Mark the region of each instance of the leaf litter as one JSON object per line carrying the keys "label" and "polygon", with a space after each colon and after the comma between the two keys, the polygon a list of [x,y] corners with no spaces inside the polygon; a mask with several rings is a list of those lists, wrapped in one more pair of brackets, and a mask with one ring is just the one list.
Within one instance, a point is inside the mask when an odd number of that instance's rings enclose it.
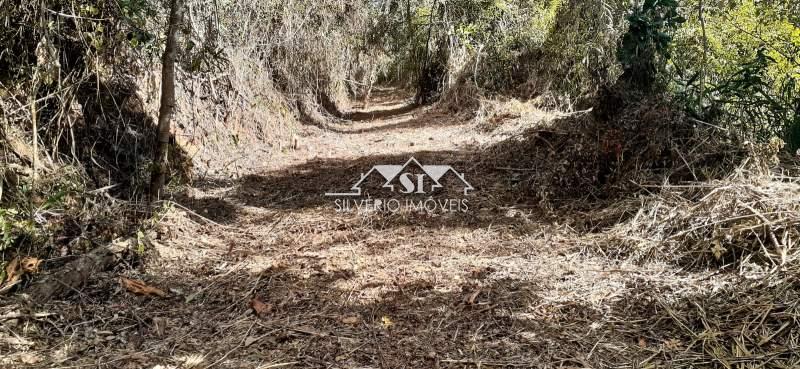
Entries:
{"label": "leaf litter", "polygon": [[[310,145],[337,158],[320,159],[310,152],[291,152],[271,162],[267,172],[237,181],[196,188],[183,204],[195,214],[172,208],[162,221],[169,228],[136,269],[149,280],[119,279],[127,293],[118,293],[108,276],[99,272],[81,292],[69,300],[52,302],[45,308],[59,315],[36,317],[25,312],[19,320],[36,327],[35,331],[13,330],[30,345],[26,352],[39,368],[76,365],[129,368],[184,365],[235,368],[272,367],[607,367],[624,368],[669,366],[675,368],[794,367],[800,365],[798,332],[800,271],[797,265],[797,179],[773,178],[761,183],[731,177],[712,183],[663,186],[653,195],[618,201],[604,208],[562,209],[555,213],[511,203],[527,195],[509,186],[508,173],[475,153],[497,139],[421,111],[416,117],[390,118],[343,127],[355,130],[403,123],[412,127],[397,132],[417,144],[392,146],[378,130],[351,135],[317,131],[307,137]],[[440,162],[464,168],[480,190],[470,214],[338,214],[320,194],[345,185],[371,164],[401,161],[411,155],[424,162]],[[228,203],[235,212],[200,223],[196,214],[217,214],[201,210],[205,199]],[[203,291],[190,300],[172,299],[157,286],[178,291]],[[0,358],[0,367],[29,360]],[[413,126],[414,119],[437,123]],[[348,151],[363,146],[369,153]],[[97,326],[113,335],[98,335]],[[144,300],[136,295],[164,297]]]}

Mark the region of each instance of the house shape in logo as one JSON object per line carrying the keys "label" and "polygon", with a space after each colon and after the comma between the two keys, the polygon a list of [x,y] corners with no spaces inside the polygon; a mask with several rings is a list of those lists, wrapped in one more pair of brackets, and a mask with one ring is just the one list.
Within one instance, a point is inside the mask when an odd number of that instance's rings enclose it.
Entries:
{"label": "house shape in logo", "polygon": [[362,173],[360,179],[350,188],[351,192],[341,193],[326,193],[325,196],[358,196],[362,194],[362,185],[365,180],[375,173],[380,174],[384,180],[382,187],[394,190],[393,180],[397,178],[408,166],[414,164],[421,169],[433,182],[432,189],[444,187],[439,181],[448,173],[452,172],[455,176],[464,186],[464,195],[475,188],[468,182],[466,181],[464,173],[457,172],[452,166],[446,165],[421,165],[415,158],[411,157],[404,165],[379,165],[373,166],[367,173]]}

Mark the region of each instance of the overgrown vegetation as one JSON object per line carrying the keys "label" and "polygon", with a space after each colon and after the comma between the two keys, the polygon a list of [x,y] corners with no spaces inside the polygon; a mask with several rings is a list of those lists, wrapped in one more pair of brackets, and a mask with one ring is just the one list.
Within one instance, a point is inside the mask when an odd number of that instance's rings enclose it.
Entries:
{"label": "overgrown vegetation", "polygon": [[697,118],[711,122],[721,122],[725,126],[762,142],[776,135],[787,142],[787,149],[793,151],[799,149],[798,122],[800,103],[798,79],[800,75],[800,61],[796,58],[800,51],[800,31],[797,5],[789,1],[761,2],[747,0],[728,4],[724,3],[689,1],[684,5],[687,22],[676,34],[673,47],[675,54],[670,63],[669,73],[671,89]]}
{"label": "overgrown vegetation", "polygon": [[[479,210],[511,214],[530,208],[581,241],[580,255],[595,253],[633,266],[655,261],[691,274],[708,269],[726,276],[724,287],[696,295],[662,299],[678,294],[673,285],[641,295],[640,311],[632,309],[619,345],[643,366],[658,357],[687,366],[743,367],[772,356],[764,366],[791,367],[798,365],[796,324],[800,221],[797,193],[800,146],[800,6],[797,1],[617,0],[405,0],[358,1],[324,0],[37,0],[0,0],[0,152],[0,294],[19,290],[20,269],[33,274],[40,264],[24,269],[19,260],[45,260],[42,268],[51,269],[81,255],[100,255],[109,266],[118,259],[109,252],[89,252],[122,236],[135,235],[139,257],[158,246],[143,231],[171,212],[174,199],[190,198],[197,187],[213,187],[219,213],[251,203],[240,187],[234,205],[221,200],[234,186],[230,182],[272,166],[276,155],[303,150],[303,135],[348,135],[443,126],[464,121],[505,139],[485,146],[469,143],[469,165],[494,180]],[[329,146],[305,157],[313,164],[293,167],[287,178],[248,177],[290,189],[265,219],[276,224],[296,209],[286,204],[298,196],[321,197],[304,180],[344,176],[360,161],[338,161],[330,168],[318,163],[341,147]],[[415,94],[385,110],[368,108],[379,85]],[[589,358],[595,350],[611,352],[592,323],[592,334],[570,341]],[[349,130],[354,122],[398,115],[397,124]],[[382,232],[394,222],[372,214],[359,221]],[[196,219],[228,230],[210,215],[180,206]],[[483,224],[477,215],[460,226],[492,230],[495,221]],[[657,350],[630,331],[643,331],[662,342]],[[334,232],[322,214],[306,227]],[[508,239],[528,237],[529,218]],[[380,137],[364,145],[404,145]],[[485,290],[479,289],[462,304],[472,307]],[[614,301],[604,313],[615,317],[623,301]],[[420,222],[448,226],[453,221],[429,218]],[[719,304],[710,307],[693,299],[703,295]],[[290,230],[280,246],[295,248]],[[334,337],[306,330],[298,332],[316,337]],[[451,363],[482,366],[480,360]],[[16,272],[13,285],[3,282]]]}
{"label": "overgrown vegetation", "polygon": [[[717,139],[764,142],[773,137],[783,138],[790,153],[800,147],[800,96],[799,73],[800,33],[796,6],[791,2],[706,3],[702,1],[648,0],[631,3],[616,1],[509,0],[432,1],[412,0],[355,3],[297,1],[190,2],[180,24],[177,80],[193,82],[191,86],[182,83],[183,102],[209,95],[216,106],[227,106],[243,92],[230,71],[243,63],[264,71],[264,82],[279,92],[269,104],[305,118],[315,109],[341,118],[350,98],[367,98],[375,82],[416,88],[418,103],[429,103],[471,85],[467,98],[454,105],[477,106],[468,102],[482,96],[553,97],[550,105],[565,108],[594,105],[594,115],[612,130],[641,130],[639,125],[619,122],[645,95],[672,101],[670,109],[684,110],[693,121],[723,128]],[[168,10],[164,5],[145,1],[70,3],[55,0],[36,3],[4,2],[2,17],[7,25],[0,36],[4,150],[6,157],[3,203],[7,230],[25,224],[24,199],[41,190],[45,198],[52,195],[33,179],[66,170],[76,173],[64,186],[80,183],[85,192],[100,188],[122,199],[140,199],[149,177],[154,142],[152,96],[158,89],[141,89],[140,81],[156,79],[151,69],[160,59]],[[170,156],[173,178],[185,178],[178,168],[191,165],[175,145]],[[20,243],[12,229],[4,237],[4,245]]]}
{"label": "overgrown vegetation", "polygon": [[[630,3],[619,1],[501,1],[431,2],[409,1],[387,1],[368,40],[392,58],[381,74],[382,81],[401,83],[428,79],[440,91],[461,83],[474,83],[487,95],[500,94],[530,97],[546,94],[558,95],[561,102],[577,102],[614,83],[620,78],[631,94],[663,92],[672,97],[696,119],[726,127],[741,135],[764,142],[774,135],[784,139],[789,150],[797,150],[798,84],[798,53],[800,45],[796,6],[790,2],[769,2],[704,3],[700,1],[649,0]],[[391,28],[402,32],[388,32]]]}
{"label": "overgrown vegetation", "polygon": [[[169,8],[163,4],[146,1],[68,2],[56,1],[31,2],[3,2],[0,16],[6,25],[0,32],[0,87],[4,160],[2,172],[3,245],[9,255],[21,248],[37,250],[55,237],[61,242],[72,242],[76,236],[102,243],[118,232],[110,232],[99,238],[84,232],[93,226],[82,223],[79,233],[62,231],[63,223],[92,222],[102,214],[84,212],[93,205],[93,194],[109,195],[133,206],[147,196],[156,138],[154,126],[159,90],[155,84],[159,77],[154,68],[160,62]],[[368,6],[316,1],[224,2],[182,2],[176,54],[178,94],[176,112],[178,132],[198,131],[197,114],[216,120],[236,114],[246,116],[239,106],[255,104],[258,98],[270,113],[280,109],[284,117],[300,102],[314,106],[318,101],[343,100],[347,97],[346,77],[363,66],[352,57],[362,51],[356,41],[363,32]],[[167,181],[177,184],[188,179],[192,165],[188,149],[197,161],[196,142],[173,136],[169,145]],[[60,188],[70,188],[72,201],[58,205],[57,219],[44,219],[40,214],[53,206],[52,199],[65,197]],[[235,143],[238,136],[212,126],[213,135]],[[129,211],[133,223],[147,212]],[[249,65],[248,83],[240,78],[245,65]],[[56,244],[41,250],[43,256],[55,252]]]}

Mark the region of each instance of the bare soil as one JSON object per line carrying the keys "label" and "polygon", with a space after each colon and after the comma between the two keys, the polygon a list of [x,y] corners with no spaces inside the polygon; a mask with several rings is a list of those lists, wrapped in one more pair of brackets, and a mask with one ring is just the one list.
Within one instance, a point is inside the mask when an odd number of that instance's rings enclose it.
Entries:
{"label": "bare soil", "polygon": [[[662,262],[632,263],[597,246],[597,234],[582,233],[561,221],[572,213],[541,210],[516,183],[517,173],[490,160],[487,148],[514,133],[493,135],[456,116],[425,108],[402,109],[407,102],[389,91],[378,91],[369,108],[376,120],[342,121],[324,129],[310,126],[295,141],[258,149],[262,166],[252,173],[232,179],[203,178],[177,198],[161,220],[157,238],[144,248],[141,260],[92,277],[88,286],[69,298],[33,310],[11,305],[0,312],[0,368],[421,368],[578,368],[631,367],[689,343],[669,342],[664,332],[651,331],[645,323],[660,305],[649,298],[655,290],[666,301],[673,301],[730,283],[724,277],[701,271],[686,271]],[[386,212],[338,212],[326,192],[344,191],[374,164],[402,164],[412,156],[424,164],[449,164],[463,172],[476,190],[467,195],[470,210],[464,213]],[[138,296],[123,289],[116,277],[121,274],[169,292],[166,298]],[[551,114],[537,112],[525,125],[546,124]],[[251,306],[256,298],[259,312]]]}

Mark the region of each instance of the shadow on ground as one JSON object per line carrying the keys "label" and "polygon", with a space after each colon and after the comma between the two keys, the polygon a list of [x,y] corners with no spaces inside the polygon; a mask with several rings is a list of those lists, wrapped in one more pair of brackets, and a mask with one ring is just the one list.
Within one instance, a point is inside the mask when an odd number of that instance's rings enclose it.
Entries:
{"label": "shadow on ground", "polygon": [[[519,224],[520,220],[503,214],[510,208],[536,209],[529,204],[521,203],[527,194],[524,189],[515,187],[514,178],[507,176],[507,172],[476,163],[476,151],[421,151],[408,154],[366,156],[355,159],[314,159],[305,163],[261,174],[245,176],[233,183],[209,181],[204,188],[208,191],[216,186],[230,188],[223,197],[195,198],[185,195],[179,196],[178,202],[199,214],[219,223],[232,224],[238,222],[244,207],[255,207],[271,212],[285,210],[299,211],[312,210],[321,214],[332,214],[339,208],[337,201],[348,201],[352,204],[362,199],[398,199],[404,203],[408,200],[418,203],[428,200],[442,201],[467,199],[467,211],[449,212],[440,216],[431,216],[423,211],[399,214],[378,211],[372,226],[382,228],[404,226],[424,227],[434,229],[440,227],[471,227],[476,228]],[[412,157],[422,164],[450,165],[461,173],[474,189],[464,194],[465,185],[453,175],[449,175],[440,180],[444,188],[423,194],[400,194],[383,188],[385,180],[375,172],[361,184],[364,193],[358,199],[345,196],[330,196],[326,194],[348,192],[355,183],[375,165],[402,165]]]}
{"label": "shadow on ground", "polygon": [[[350,117],[348,121],[338,125],[325,125],[315,124],[319,127],[331,132],[343,134],[351,134],[378,133],[438,126],[438,127],[459,125],[464,123],[449,114],[433,110],[421,110],[417,105],[410,105],[397,108],[374,112],[356,112],[358,119]],[[369,126],[358,128],[347,126],[353,122],[374,120],[381,118],[391,118],[392,123]]]}
{"label": "shadow on ground", "polygon": [[[617,314],[630,315],[630,311],[603,312],[586,305],[548,303],[538,295],[546,287],[525,281],[489,278],[485,275],[473,275],[460,286],[437,286],[431,281],[399,281],[392,285],[382,285],[345,287],[353,274],[351,270],[312,271],[304,277],[282,266],[254,274],[235,272],[198,280],[180,270],[171,276],[165,275],[147,282],[175,292],[163,299],[135,296],[117,288],[114,281],[99,274],[78,296],[49,306],[58,312],[59,320],[33,319],[26,324],[38,327],[23,336],[36,341],[41,350],[31,353],[52,367],[65,364],[93,366],[103,368],[138,368],[157,364],[180,366],[193,358],[207,365],[229,368],[250,368],[265,365],[314,368],[359,367],[399,368],[403,367],[458,368],[478,366],[505,367],[607,367],[612,364],[634,363],[650,352],[636,345],[645,332],[614,319]],[[363,299],[353,292],[375,291],[375,298]],[[257,299],[259,314],[253,311],[251,299]],[[305,268],[304,261],[299,261],[293,268]],[[92,329],[102,321],[102,330]]]}
{"label": "shadow on ground", "polygon": [[375,110],[361,111],[354,111],[345,114],[344,119],[355,121],[365,121],[391,117],[409,113],[417,109],[419,105],[412,103],[396,108]]}
{"label": "shadow on ground", "polygon": [[511,209],[537,212],[539,220],[547,217],[545,209],[540,208],[540,202],[546,190],[572,191],[572,200],[584,201],[587,194],[579,189],[559,186],[569,186],[569,182],[559,182],[573,177],[550,172],[549,187],[533,186],[530,175],[533,169],[513,167],[528,155],[537,156],[547,162],[534,162],[536,166],[554,166],[552,154],[540,151],[535,133],[531,139],[502,142],[484,149],[472,148],[454,151],[419,151],[405,154],[375,155],[354,158],[316,158],[304,163],[277,170],[245,176],[232,182],[220,181],[208,181],[200,186],[205,190],[228,188],[223,197],[194,199],[190,196],[181,196],[179,202],[198,213],[220,223],[231,224],[236,222],[242,207],[256,207],[270,211],[283,210],[309,210],[334,212],[337,208],[336,201],[353,200],[343,196],[326,196],[326,194],[350,192],[352,187],[375,165],[402,165],[412,157],[424,165],[449,165],[463,174],[473,190],[464,195],[463,185],[453,178],[442,188],[429,195],[405,195],[391,192],[381,187],[384,183],[380,176],[369,178],[360,186],[365,190],[359,198],[388,199],[394,198],[423,201],[429,198],[440,200],[464,198],[468,200],[469,212],[434,218],[414,215],[393,217],[383,214],[384,226],[405,225],[428,227],[451,226],[484,227],[490,225],[517,224],[519,220],[502,216]]}
{"label": "shadow on ground", "polygon": [[[325,194],[348,192],[357,181],[375,165],[404,164],[411,156],[424,164],[449,165],[463,173],[475,190],[465,196],[457,192],[459,187],[446,186],[446,190],[433,193],[433,199],[464,198],[469,200],[471,212],[438,219],[427,223],[419,216],[387,218],[389,225],[396,224],[431,226],[485,226],[506,220],[501,214],[511,209],[525,209],[540,213],[541,218],[558,208],[559,223],[567,223],[577,229],[597,232],[627,219],[635,213],[617,205],[623,200],[633,200],[637,194],[646,193],[648,184],[678,183],[696,178],[704,180],[723,177],[727,172],[706,170],[722,159],[713,152],[681,153],[679,148],[700,137],[695,129],[688,125],[667,123],[649,126],[649,119],[665,112],[663,105],[656,104],[632,115],[630,125],[619,129],[602,128],[604,123],[585,113],[563,117],[543,126],[531,127],[508,139],[484,148],[467,148],[456,151],[420,151],[404,154],[366,156],[354,159],[320,158],[279,170],[244,177],[233,184],[220,206],[232,209],[214,221],[235,221],[237,205],[273,210],[334,209],[336,198]],[[353,127],[343,133],[390,132],[401,129],[425,127],[431,125],[464,125],[465,129],[473,129],[459,120],[434,110],[426,110],[405,120],[359,129]],[[380,182],[367,183],[366,190],[360,198],[390,198],[398,196],[384,190]],[[495,214],[476,215],[476,210],[487,209]],[[409,196],[413,199],[422,200],[428,196]],[[729,158],[721,158],[732,163],[736,161]]]}

